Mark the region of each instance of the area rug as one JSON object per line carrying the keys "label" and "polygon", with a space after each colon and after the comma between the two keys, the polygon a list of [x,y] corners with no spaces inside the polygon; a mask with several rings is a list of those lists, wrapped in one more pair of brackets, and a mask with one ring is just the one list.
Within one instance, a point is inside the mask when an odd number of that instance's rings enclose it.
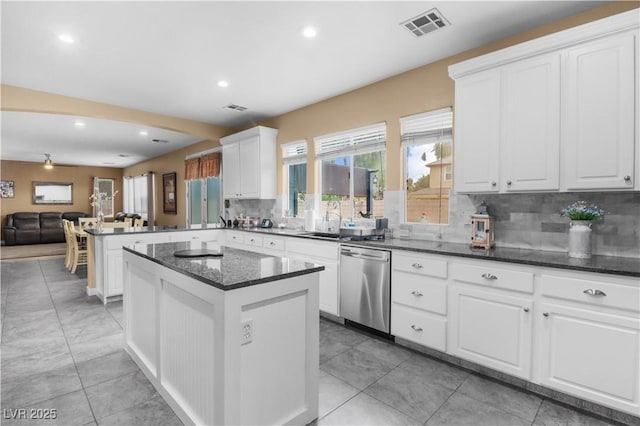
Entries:
{"label": "area rug", "polygon": [[52,243],[48,244],[23,245],[9,246],[0,246],[0,260],[10,260],[17,259],[34,258],[58,256],[64,256],[66,252],[66,243]]}

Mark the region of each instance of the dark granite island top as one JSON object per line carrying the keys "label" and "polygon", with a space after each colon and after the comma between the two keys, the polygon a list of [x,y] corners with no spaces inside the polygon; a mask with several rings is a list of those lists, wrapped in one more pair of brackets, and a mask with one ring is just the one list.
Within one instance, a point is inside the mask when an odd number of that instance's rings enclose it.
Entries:
{"label": "dark granite island top", "polygon": [[[172,242],[152,244],[135,244],[123,247],[125,251],[132,253],[222,290],[230,290],[274,281],[307,274],[324,270],[323,266],[287,258],[273,256],[222,246],[218,243],[206,242]],[[222,257],[207,257],[183,258],[174,256],[175,251],[203,249],[222,253]]]}

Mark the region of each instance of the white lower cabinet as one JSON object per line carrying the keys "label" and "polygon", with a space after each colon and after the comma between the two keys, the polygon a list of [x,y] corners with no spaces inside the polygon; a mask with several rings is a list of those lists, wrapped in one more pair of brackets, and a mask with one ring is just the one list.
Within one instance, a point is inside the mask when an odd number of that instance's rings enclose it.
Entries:
{"label": "white lower cabinet", "polygon": [[286,240],[286,256],[292,258],[325,266],[325,270],[320,272],[319,305],[320,310],[333,315],[339,316],[339,245],[335,243],[309,239],[291,237]]}
{"label": "white lower cabinet", "polygon": [[540,360],[540,384],[637,415],[640,413],[640,318],[638,314],[640,307],[640,288],[636,282],[617,279],[614,283],[611,277],[606,277],[606,281],[595,281],[583,274],[571,274],[562,276],[542,275],[541,280],[543,300],[537,313],[538,329],[538,356]]}
{"label": "white lower cabinet", "polygon": [[422,345],[442,351],[446,351],[447,345],[447,261],[436,256],[409,254],[405,252],[394,251],[392,259],[392,292],[391,315],[391,333],[396,336]]}
{"label": "white lower cabinet", "polygon": [[453,280],[450,287],[450,352],[457,356],[527,380],[531,378],[531,363],[533,332],[532,310],[533,304],[533,273],[517,268],[496,267],[494,262],[470,263],[461,263],[451,262],[450,267]]}

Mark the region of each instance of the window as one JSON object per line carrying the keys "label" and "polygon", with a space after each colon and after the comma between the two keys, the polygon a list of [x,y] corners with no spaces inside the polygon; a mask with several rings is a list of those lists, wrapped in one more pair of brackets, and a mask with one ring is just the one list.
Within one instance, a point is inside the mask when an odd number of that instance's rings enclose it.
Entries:
{"label": "window", "polygon": [[[386,168],[386,127],[384,123],[374,125],[316,138],[316,157],[321,165],[321,192],[320,215],[328,220],[334,219],[338,216],[355,218],[384,216],[384,195]],[[336,216],[330,217],[333,212]]]}
{"label": "window", "polygon": [[404,164],[406,184],[405,202],[406,222],[414,222],[444,224],[448,224],[449,202],[449,197],[452,186],[453,172],[452,145],[452,111],[451,107],[401,118],[402,143],[404,154]]}
{"label": "window", "polygon": [[306,140],[302,140],[282,145],[283,155],[284,177],[287,187],[286,198],[284,208],[285,216],[290,217],[304,217],[306,192],[307,181],[306,183],[307,169],[306,159],[307,153],[307,144]]}
{"label": "window", "polygon": [[143,219],[148,220],[148,175],[141,175],[143,176],[127,177],[124,178],[124,194],[123,198],[124,206],[124,211],[127,213],[135,213],[140,215]]}
{"label": "window", "polygon": [[94,216],[96,216],[98,211],[98,207],[100,207],[103,213],[105,218],[114,217],[114,196],[115,188],[114,190],[115,183],[114,179],[107,179],[96,177],[94,179],[94,194],[96,194],[96,198],[99,202],[100,206],[94,206]]}
{"label": "window", "polygon": [[187,221],[189,225],[200,224],[204,225],[218,223],[222,220],[219,218],[225,214],[222,208],[221,173],[221,163],[222,155],[219,148],[188,156],[185,161],[185,173],[187,204]]}

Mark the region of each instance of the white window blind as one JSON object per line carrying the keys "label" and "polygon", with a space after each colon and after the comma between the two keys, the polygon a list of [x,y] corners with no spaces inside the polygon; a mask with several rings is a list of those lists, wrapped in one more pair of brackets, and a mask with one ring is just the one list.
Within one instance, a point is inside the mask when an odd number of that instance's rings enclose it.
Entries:
{"label": "white window blind", "polygon": [[307,144],[306,140],[301,140],[281,145],[283,153],[283,164],[297,164],[306,162],[307,152]]}
{"label": "white window blind", "polygon": [[384,149],[386,145],[386,123],[379,123],[374,125],[353,129],[346,131],[322,136],[314,138],[316,149],[316,158],[320,159],[348,153],[352,153],[369,152]]}
{"label": "white window blind", "polygon": [[453,112],[451,107],[441,109],[400,118],[402,139],[402,143],[406,145],[414,145],[432,143],[452,138]]}

